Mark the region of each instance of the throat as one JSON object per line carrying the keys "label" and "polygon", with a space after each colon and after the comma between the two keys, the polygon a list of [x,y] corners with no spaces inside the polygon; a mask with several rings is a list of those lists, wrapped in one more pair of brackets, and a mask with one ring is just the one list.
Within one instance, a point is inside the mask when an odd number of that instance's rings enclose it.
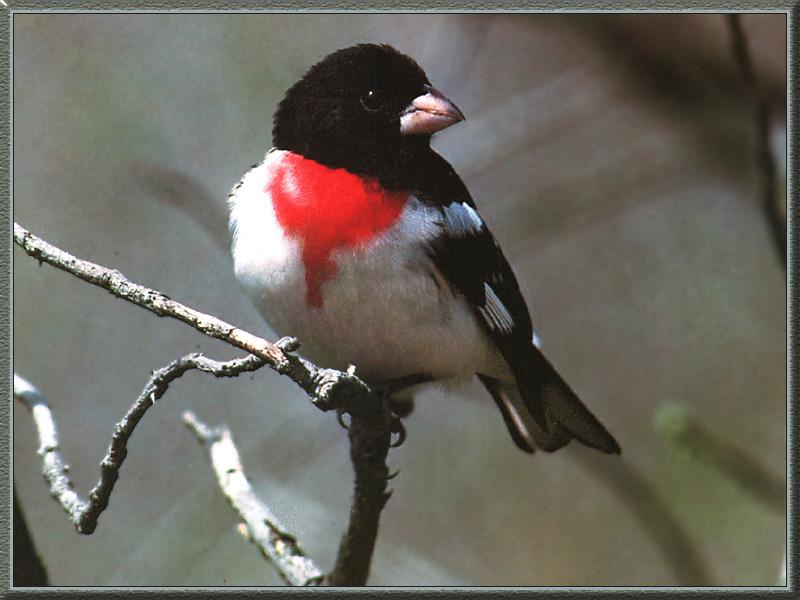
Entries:
{"label": "throat", "polygon": [[276,218],[286,235],[299,241],[305,271],[306,301],[312,307],[319,308],[323,306],[322,286],[337,275],[337,267],[333,254],[339,250],[364,248],[376,240],[397,221],[409,197],[408,191],[388,191],[374,179],[353,174],[343,169],[330,168],[291,152],[282,152],[278,164],[272,169],[265,190],[271,197]]}

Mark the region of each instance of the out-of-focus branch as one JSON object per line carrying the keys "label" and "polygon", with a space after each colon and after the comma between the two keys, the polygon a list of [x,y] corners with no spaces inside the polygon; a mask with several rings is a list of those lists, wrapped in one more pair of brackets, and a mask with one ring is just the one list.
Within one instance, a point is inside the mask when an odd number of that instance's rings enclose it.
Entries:
{"label": "out-of-focus branch", "polygon": [[225,427],[211,428],[197,419],[192,412],[184,412],[183,420],[208,452],[213,469],[225,497],[243,521],[247,536],[273,564],[284,581],[291,586],[303,586],[318,585],[322,582],[323,574],[313,562],[300,548],[295,537],[289,533],[270,509],[258,499],[248,481],[229,430]]}
{"label": "out-of-focus branch", "polygon": [[632,514],[652,539],[671,568],[678,583],[683,586],[700,586],[709,585],[710,578],[707,563],[695,547],[686,529],[670,508],[663,497],[641,471],[624,459],[611,461],[604,460],[599,454],[583,452],[574,455],[578,462],[584,466],[587,473],[601,481],[625,503]]}
{"label": "out-of-focus branch", "polygon": [[191,354],[178,359],[154,372],[136,401],[123,418],[115,425],[110,446],[100,465],[101,477],[90,493],[88,500],[82,500],[75,491],[60,450],[56,425],[50,406],[38,390],[19,375],[14,374],[14,397],[28,408],[34,419],[39,441],[39,452],[43,462],[43,474],[50,486],[51,494],[68,514],[71,521],[79,533],[92,534],[96,528],[98,518],[106,508],[123,463],[127,455],[127,442],[141,419],[147,411],[166,391],[170,383],[189,370],[196,369],[221,377],[233,377],[245,372],[257,369],[264,365],[264,361],[252,355],[226,362],[214,361],[200,354]]}
{"label": "out-of-focus branch", "polygon": [[13,538],[12,542],[13,552],[13,585],[17,587],[44,587],[49,585],[47,572],[37,551],[23,512],[17,496],[16,486],[14,487],[13,496]]}
{"label": "out-of-focus branch", "polygon": [[167,166],[154,162],[138,162],[131,166],[132,174],[141,186],[158,201],[181,212],[186,219],[198,225],[221,250],[227,253],[230,248],[230,237],[227,226],[227,207],[203,185],[195,179]]}
{"label": "out-of-focus branch", "polygon": [[759,86],[749,51],[746,37],[742,28],[740,15],[731,13],[726,15],[731,37],[732,51],[737,64],[745,91],[749,95],[756,114],[757,163],[760,173],[762,192],[761,202],[768,223],[783,267],[786,268],[787,233],[786,229],[787,225],[781,209],[776,182],[776,167],[770,144],[770,107],[768,98]]}
{"label": "out-of-focus branch", "polygon": [[[787,202],[786,192],[780,193],[777,178],[777,171],[770,142],[770,107],[767,95],[759,86],[739,13],[726,15],[731,37],[732,49],[746,93],[750,96],[756,114],[757,162],[760,173],[762,192],[761,202],[783,269],[787,269],[787,207],[780,204]],[[697,456],[713,465],[770,508],[782,513],[786,510],[786,489],[784,483],[770,474],[746,453],[713,437],[697,423],[683,415],[681,426],[670,428],[672,442],[687,447]],[[786,585],[786,555],[784,554],[779,585]]]}
{"label": "out-of-focus branch", "polygon": [[771,474],[767,469],[757,462],[745,451],[719,439],[713,435],[679,405],[671,403],[662,406],[656,416],[656,427],[665,438],[675,447],[688,453],[694,459],[708,464],[733,481],[743,490],[772,510],[782,514],[786,511],[786,484],[784,480]]}

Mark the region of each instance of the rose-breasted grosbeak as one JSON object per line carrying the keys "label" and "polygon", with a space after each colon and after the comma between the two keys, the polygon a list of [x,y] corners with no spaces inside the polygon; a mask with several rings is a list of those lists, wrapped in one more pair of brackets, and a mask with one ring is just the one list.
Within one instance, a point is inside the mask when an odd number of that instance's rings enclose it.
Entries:
{"label": "rose-breasted grosbeak", "polygon": [[261,313],[278,334],[298,337],[308,358],[328,367],[343,369],[352,364],[363,379],[375,382],[422,374],[438,381],[478,376],[495,400],[515,443],[524,451],[555,451],[573,439],[608,453],[620,452],[615,440],[577,397],[538,349],[528,310],[512,270],[457,173],[430,145],[431,134],[464,119],[458,108],[433,87],[418,63],[387,45],[363,44],[334,52],[315,65],[286,94],[274,115],[273,146],[262,163],[252,168],[233,189],[230,199],[235,274]]}

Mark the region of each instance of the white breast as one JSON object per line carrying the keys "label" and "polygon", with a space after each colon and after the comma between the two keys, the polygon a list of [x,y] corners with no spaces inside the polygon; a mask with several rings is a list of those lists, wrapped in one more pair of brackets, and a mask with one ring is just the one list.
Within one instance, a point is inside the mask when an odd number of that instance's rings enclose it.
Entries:
{"label": "white breast", "polygon": [[386,379],[426,372],[438,379],[470,376],[476,372],[497,375],[505,370],[501,359],[477,324],[463,297],[455,297],[443,281],[437,281],[434,269],[424,251],[424,243],[437,234],[436,211],[411,197],[396,222],[378,238],[361,247],[335,251],[332,257],[338,266],[337,276],[322,285],[323,307],[315,308],[307,304],[304,268],[298,242],[285,236],[274,215],[270,195],[264,191],[271,168],[282,158],[279,151],[268,153],[264,162],[249,172],[230,198],[230,222],[233,235],[233,257],[236,276],[259,311],[277,334],[294,336],[302,343],[300,353],[322,366],[343,369],[351,364],[356,365],[358,374],[367,379]]}

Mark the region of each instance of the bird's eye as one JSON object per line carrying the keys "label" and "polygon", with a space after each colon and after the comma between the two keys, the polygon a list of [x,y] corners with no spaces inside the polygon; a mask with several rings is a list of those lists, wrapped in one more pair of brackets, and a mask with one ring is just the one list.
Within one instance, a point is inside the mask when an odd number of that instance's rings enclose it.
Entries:
{"label": "bird's eye", "polygon": [[384,98],[382,93],[377,90],[370,90],[360,98],[360,102],[365,109],[371,112],[375,112],[381,109],[384,104]]}

